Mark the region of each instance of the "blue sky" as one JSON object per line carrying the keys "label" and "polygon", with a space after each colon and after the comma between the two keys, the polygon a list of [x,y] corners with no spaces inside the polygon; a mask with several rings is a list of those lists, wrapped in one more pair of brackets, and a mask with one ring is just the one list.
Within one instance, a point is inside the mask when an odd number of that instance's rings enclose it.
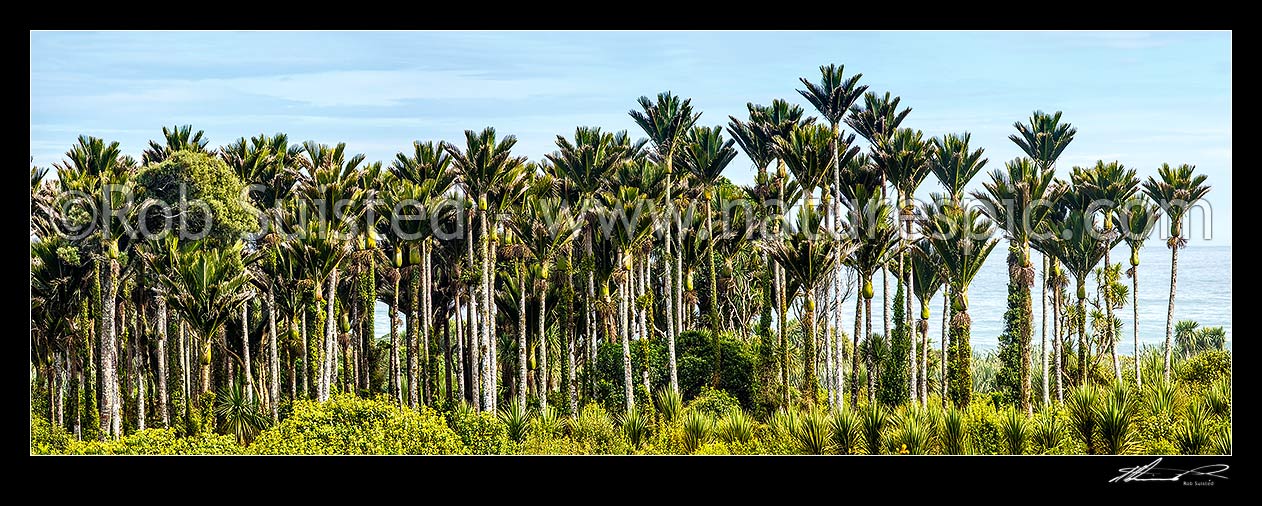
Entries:
{"label": "blue sky", "polygon": [[[746,116],[745,102],[766,103],[777,97],[810,107],[797,93],[799,75],[816,80],[820,64],[839,63],[877,92],[891,91],[913,110],[904,124],[930,135],[969,131],[995,168],[1021,153],[1006,137],[1035,110],[1060,111],[1080,132],[1058,163],[1065,178],[1068,167],[1115,159],[1148,177],[1161,162],[1194,164],[1209,177],[1213,240],[1206,243],[1199,222],[1190,230],[1192,244],[1231,244],[1231,33],[1219,32],[31,32],[31,155],[38,166],[58,161],[80,133],[120,141],[125,152],[138,156],[149,139],[159,138],[162,125],[189,124],[205,131],[213,146],[262,133],[287,132],[292,141],[346,142],[349,150],[385,162],[417,140],[461,140],[463,130],[491,126],[519,138],[518,151],[536,160],[554,149],[555,134],[571,135],[575,126],[589,125],[641,134],[627,115],[637,97],[667,90],[692,98],[706,125],[726,124],[728,115]],[[741,155],[725,174],[739,184],[753,180],[748,161]],[[924,190],[937,189],[931,177]]]}

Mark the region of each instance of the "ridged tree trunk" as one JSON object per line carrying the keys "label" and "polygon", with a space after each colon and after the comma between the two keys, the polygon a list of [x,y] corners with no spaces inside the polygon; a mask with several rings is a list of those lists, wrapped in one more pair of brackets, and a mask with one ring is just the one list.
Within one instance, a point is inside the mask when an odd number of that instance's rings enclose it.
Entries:
{"label": "ridged tree trunk", "polygon": [[523,265],[519,265],[519,313],[519,336],[517,350],[518,373],[517,398],[519,404],[523,409],[526,405],[527,389],[527,355],[526,351],[527,343],[526,292],[526,278]]}
{"label": "ridged tree trunk", "polygon": [[403,402],[399,353],[398,325],[399,321],[398,314],[401,269],[396,268],[392,276],[393,289],[391,302],[389,310],[390,316],[390,342],[389,395],[394,398],[397,406],[403,406]]}
{"label": "ridged tree trunk", "polygon": [[[547,408],[548,378],[547,346],[546,329],[546,308],[547,278],[545,274],[543,281],[543,286],[538,296],[539,302],[537,349],[537,388],[540,408],[541,412]],[[573,341],[567,338],[567,343],[572,350]]]}
{"label": "ridged tree trunk", "polygon": [[[621,320],[621,328],[620,339],[622,346],[622,355],[624,370],[624,393],[626,397],[625,404],[626,413],[631,413],[634,409],[634,396],[631,364],[628,313],[629,289],[628,282],[631,272],[626,271],[619,288],[622,300]],[[618,254],[618,265],[622,265],[623,253]]]}
{"label": "ridged tree trunk", "polygon": [[420,350],[420,340],[421,324],[419,316],[421,312],[419,296],[420,274],[417,270],[422,266],[414,264],[408,268],[409,274],[408,289],[409,301],[406,330],[408,335],[408,406],[415,410],[420,408],[421,388],[420,381],[423,365]]}
{"label": "ridged tree trunk", "polygon": [[645,297],[649,292],[650,255],[646,250],[640,263],[637,302],[637,313],[639,317],[639,338],[642,342],[645,358],[642,362],[642,380],[647,395],[651,396],[652,392],[649,373],[649,356],[647,342],[651,335],[649,327],[649,320],[648,316],[652,311],[651,303],[642,308],[638,307],[638,297]]}
{"label": "ridged tree trunk", "polygon": [[888,269],[883,266],[881,269],[882,279],[882,292],[883,300],[882,304],[883,330],[882,339],[888,340],[890,337],[890,299],[888,277]]}
{"label": "ridged tree trunk", "polygon": [[488,280],[490,276],[490,241],[488,235],[490,231],[487,221],[487,212],[481,208],[481,204],[486,201],[485,195],[479,195],[479,241],[481,265],[481,280],[477,288],[480,299],[478,317],[479,323],[478,346],[479,358],[479,378],[482,382],[479,386],[480,399],[478,407],[480,411],[493,411],[492,397],[494,397],[493,383],[491,379],[494,365],[490,347],[490,342],[493,337],[490,332],[490,306],[493,302],[489,294]]}
{"label": "ridged tree trunk", "polygon": [[337,324],[335,307],[336,289],[339,277],[339,270],[335,267],[332,271],[326,286],[326,301],[325,338],[324,356],[322,361],[324,365],[321,376],[317,401],[324,402],[330,398],[330,387],[335,373],[336,363],[336,340]]}
{"label": "ridged tree trunk", "polygon": [[101,297],[100,301],[101,313],[100,364],[101,400],[101,436],[103,440],[121,436],[121,412],[117,396],[119,390],[117,372],[117,348],[115,326],[115,317],[117,294],[117,280],[119,268],[117,261],[107,257],[101,269]]}
{"label": "ridged tree trunk", "polygon": [[278,422],[278,405],[280,401],[280,379],[279,338],[276,319],[275,287],[271,286],[266,293],[268,312],[269,344],[269,371],[270,380],[269,405],[273,423]]}
{"label": "ridged tree trunk", "polygon": [[1048,263],[1046,255],[1041,254],[1042,262],[1042,281],[1040,285],[1040,302],[1041,324],[1040,337],[1041,335],[1040,353],[1040,357],[1042,377],[1042,406],[1047,407],[1050,399],[1049,392],[1048,365],[1047,356],[1047,313],[1046,309],[1048,294],[1046,289],[1047,285],[1047,275]]}
{"label": "ridged tree trunk", "polygon": [[672,160],[668,157],[666,161],[666,180],[665,197],[667,217],[667,222],[664,243],[665,252],[662,258],[663,262],[665,295],[665,310],[667,321],[667,342],[669,375],[670,387],[673,392],[679,393],[676,351],[676,338],[679,333],[678,327],[683,323],[676,320],[675,308],[675,287],[671,264],[673,260],[672,249],[672,235],[674,219],[673,202],[671,195],[672,185]]}
{"label": "ridged tree trunk", "polygon": [[1032,366],[1032,306],[1031,291],[1032,277],[1027,277],[1024,273],[1033,268],[1030,262],[1030,249],[1028,244],[1021,244],[1021,267],[1023,271],[1019,286],[1022,293],[1021,304],[1021,312],[1023,323],[1019,328],[1020,332],[1020,352],[1021,356],[1020,371],[1020,407],[1028,416],[1033,414],[1031,375]]}
{"label": "ridged tree trunk", "polygon": [[1131,273],[1132,285],[1133,331],[1133,349],[1135,378],[1137,387],[1142,387],[1142,382],[1140,360],[1140,350],[1138,338],[1138,300],[1137,296],[1138,292],[1138,264],[1132,264],[1132,269]]}
{"label": "ridged tree trunk", "polygon": [[951,317],[950,330],[952,354],[949,391],[952,401],[957,408],[966,409],[971,401],[972,386],[971,373],[971,347],[970,343],[971,319],[966,309],[957,312]]}
{"label": "ridged tree trunk", "polygon": [[789,367],[789,351],[787,335],[787,299],[784,291],[787,285],[785,281],[783,267],[776,265],[776,285],[778,313],[779,341],[782,390],[782,404],[787,408],[789,401],[789,392],[790,384],[788,375]]}
{"label": "ridged tree trunk", "polygon": [[[1107,324],[1105,330],[1112,357],[1112,364],[1114,369],[1116,382],[1121,382],[1122,378],[1122,374],[1117,351],[1117,337],[1114,332],[1113,303],[1109,295],[1109,290],[1105,289],[1105,298],[1106,320]],[[1106,274],[1111,265],[1110,260],[1110,247],[1106,247],[1104,254],[1104,265]],[[1105,234],[1111,235],[1112,229],[1106,229]]]}
{"label": "ridged tree trunk", "polygon": [[250,349],[249,342],[249,329],[248,322],[250,301],[247,299],[242,308],[242,331],[243,369],[245,377],[244,383],[245,388],[246,400],[254,400],[253,380]]}
{"label": "ridged tree trunk", "polygon": [[162,427],[170,427],[168,384],[168,352],[166,344],[168,331],[167,318],[167,306],[165,297],[157,296],[155,300],[157,361],[158,368],[157,375],[157,409],[162,421]]}
{"label": "ridged tree trunk", "polygon": [[434,365],[429,344],[433,336],[432,285],[433,281],[432,260],[432,246],[427,239],[422,245],[422,270],[419,318],[421,325],[420,341],[421,345],[420,360],[421,388],[423,405],[430,405],[433,401],[433,389],[432,380],[434,376]]}
{"label": "ridged tree trunk", "polygon": [[[905,310],[906,324],[910,345],[908,365],[910,369],[909,384],[909,400],[916,403],[919,399],[917,385],[918,372],[916,367],[917,341],[914,335],[914,314],[913,310],[914,288],[913,266],[903,264],[907,260],[904,252],[907,246],[907,242],[912,232],[912,220],[908,219],[905,222],[905,230],[900,239],[902,243],[899,254],[899,272],[905,276],[906,293],[905,302]],[[902,212],[900,203],[900,213]]]}
{"label": "ridged tree trunk", "polygon": [[1077,322],[1079,340],[1078,341],[1078,359],[1079,385],[1086,385],[1089,377],[1087,363],[1088,357],[1087,348],[1086,331],[1085,292],[1083,280],[1078,279],[1078,315],[1081,321]]}
{"label": "ridged tree trunk", "polygon": [[307,305],[303,304],[300,310],[301,316],[300,331],[303,344],[303,367],[301,368],[302,388],[302,392],[300,398],[306,399],[310,395],[309,372],[309,365],[312,359],[310,339],[307,330]]}
{"label": "ridged tree trunk", "polygon": [[940,386],[939,386],[942,404],[942,408],[946,409],[948,405],[948,378],[947,374],[948,354],[948,321],[951,316],[950,307],[950,285],[944,282],[943,287],[943,310],[941,320],[940,349],[940,360],[939,369]]}
{"label": "ridged tree trunk", "polygon": [[867,371],[867,395],[869,404],[874,403],[876,390],[875,358],[870,340],[872,339],[872,329],[871,298],[865,298],[865,320],[866,324],[865,328],[866,334],[865,341],[867,341],[867,349],[865,354]]}
{"label": "ridged tree trunk", "polygon": [[816,337],[815,328],[815,294],[813,289],[806,289],[804,292],[806,299],[804,306],[803,323],[802,327],[804,332],[803,347],[804,376],[802,388],[802,394],[809,408],[815,406],[817,402],[817,389],[818,381],[816,376],[815,353],[815,341]]}
{"label": "ridged tree trunk", "polygon": [[[464,345],[465,341],[465,327],[461,315],[461,307],[462,297],[459,289],[454,289],[453,319],[456,331],[455,342],[452,359],[455,363],[454,370],[454,398],[463,401],[467,398],[466,375],[466,361],[467,349]],[[453,288],[459,285],[453,279]]]}
{"label": "ridged tree trunk", "polygon": [[1176,246],[1171,248],[1172,252],[1171,271],[1171,279],[1167,315],[1167,321],[1164,346],[1164,351],[1163,374],[1166,381],[1170,381],[1171,367],[1171,343],[1173,324],[1173,320],[1175,297],[1177,282],[1177,255],[1178,247]]}
{"label": "ridged tree trunk", "polygon": [[[928,326],[929,322],[928,317],[920,320],[918,328],[920,334],[921,344],[919,348],[919,366],[918,387],[920,406],[926,406],[929,398],[928,385],[928,350],[929,346],[928,335]],[[922,302],[927,312],[928,308],[928,301]]]}
{"label": "ridged tree trunk", "polygon": [[[483,377],[485,385],[483,389],[483,409],[492,413],[496,413],[498,366],[496,353],[497,349],[497,338],[495,332],[495,322],[493,309],[495,304],[493,293],[495,245],[488,235],[484,235],[483,248],[483,298],[484,303],[482,309],[485,355],[483,363]],[[491,233],[494,225],[485,221],[489,218],[483,210],[484,230],[487,234]]]}
{"label": "ridged tree trunk", "polygon": [[709,317],[714,349],[715,363],[712,386],[717,389],[721,378],[722,362],[722,357],[719,334],[720,330],[719,313],[719,304],[717,290],[717,272],[714,259],[714,247],[712,201],[707,193],[706,198],[707,255],[709,271]]}
{"label": "ridged tree trunk", "polygon": [[860,292],[856,297],[854,324],[852,339],[851,362],[851,373],[850,404],[852,408],[857,407],[859,396],[860,381],[858,375],[860,368],[860,337],[862,333],[863,311],[863,302],[865,299]]}
{"label": "ridged tree trunk", "polygon": [[[1058,283],[1053,290],[1053,374],[1055,377],[1055,386],[1057,402],[1063,403],[1063,371],[1062,367],[1063,361],[1063,342],[1061,334],[1062,330],[1061,314],[1060,310],[1062,299],[1061,292],[1061,288]],[[1055,259],[1052,264],[1055,265]]]}
{"label": "ridged tree trunk", "polygon": [[451,322],[450,317],[443,318],[443,346],[445,362],[445,383],[446,399],[449,405],[455,398],[453,380],[453,355],[451,333]]}
{"label": "ridged tree trunk", "polygon": [[375,304],[377,296],[376,291],[376,261],[371,256],[367,261],[367,269],[361,275],[360,279],[362,308],[360,340],[358,350],[358,381],[366,396],[372,397],[372,379],[370,355],[375,337]]}

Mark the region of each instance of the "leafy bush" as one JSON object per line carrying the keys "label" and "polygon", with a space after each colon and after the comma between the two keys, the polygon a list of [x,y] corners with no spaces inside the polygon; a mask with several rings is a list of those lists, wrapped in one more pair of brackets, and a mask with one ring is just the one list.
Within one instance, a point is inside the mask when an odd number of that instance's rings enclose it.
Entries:
{"label": "leafy bush", "polygon": [[[621,411],[625,406],[625,374],[621,343],[603,343],[597,349],[595,388],[594,398],[608,411]],[[649,368],[650,386],[655,390],[669,387],[668,355],[664,342],[660,340],[634,341],[631,347],[631,365],[633,385],[633,393],[636,405],[642,405],[650,401],[643,389],[642,372],[647,354]]]}
{"label": "leafy bush", "polygon": [[60,426],[52,424],[42,416],[32,412],[31,417],[31,455],[52,455],[64,453],[71,440],[72,436]]}
{"label": "leafy bush", "polygon": [[258,433],[270,424],[270,420],[261,412],[257,399],[247,397],[241,385],[237,383],[230,386],[225,386],[216,397],[217,401],[214,407],[215,413],[219,421],[219,428],[222,432],[235,435],[239,444],[248,445]]}
{"label": "leafy bush", "polygon": [[1224,378],[1231,379],[1231,354],[1225,351],[1211,350],[1196,355],[1178,364],[1175,369],[1175,377],[1181,382],[1187,383],[1194,390],[1206,389],[1216,381]]}
{"label": "leafy bush", "polygon": [[1213,446],[1217,455],[1232,455],[1232,439],[1230,426],[1224,426],[1215,437],[1213,441]]}
{"label": "leafy bush", "polygon": [[570,419],[568,425],[570,437],[588,453],[597,454],[626,454],[628,449],[626,441],[619,430],[615,428],[613,422],[605,409],[594,403],[591,403],[581,409],[578,417]]}
{"label": "leafy bush", "polygon": [[178,438],[175,429],[169,428],[140,430],[121,439],[106,441],[70,441],[65,453],[75,455],[215,455],[244,453],[245,449],[237,445],[234,436],[201,433],[185,438]]}
{"label": "leafy bush", "polygon": [[1162,379],[1157,381],[1151,382],[1145,387],[1145,405],[1149,413],[1154,416],[1166,418],[1172,418],[1178,407],[1178,397],[1176,388],[1172,382]]}
{"label": "leafy bush", "polygon": [[712,418],[720,418],[724,416],[728,413],[735,410],[741,410],[741,406],[737,399],[724,390],[715,389],[708,387],[702,387],[699,394],[688,405],[688,409],[693,410],[698,410],[703,412]]}
{"label": "leafy bush", "polygon": [[[714,341],[710,333],[704,330],[689,330],[681,333],[676,341],[679,386],[684,399],[689,400],[701,395],[703,386],[712,385],[714,374]],[[738,400],[741,406],[747,409],[751,409],[753,395],[757,388],[755,370],[757,359],[753,346],[728,333],[722,333],[719,340],[722,359],[718,389],[726,391]]]}
{"label": "leafy bush", "polygon": [[250,448],[256,454],[466,454],[467,449],[460,436],[431,408],[426,407],[419,413],[395,406],[391,400],[381,397],[373,400],[363,399],[347,394],[338,394],[325,403],[310,401],[296,401],[288,419],[259,434]]}
{"label": "leafy bush", "polygon": [[858,452],[861,442],[861,422],[859,416],[846,406],[834,413],[831,425],[832,443],[840,454],[854,454]]}
{"label": "leafy bush", "polygon": [[1211,444],[1211,437],[1208,425],[1209,413],[1199,402],[1191,402],[1188,407],[1186,417],[1174,430],[1174,441],[1180,452],[1185,455],[1193,455],[1204,454]]}
{"label": "leafy bush", "polygon": [[1230,415],[1231,401],[1231,386],[1229,378],[1220,378],[1214,382],[1205,394],[1205,405],[1213,415],[1221,417],[1227,417]]}
{"label": "leafy bush", "polygon": [[898,447],[900,454],[922,455],[930,452],[930,444],[935,427],[934,419],[925,411],[914,404],[903,407],[901,414],[897,418],[897,428],[893,438],[893,444]]}
{"label": "leafy bush", "polygon": [[717,441],[704,444],[695,450],[694,455],[732,455],[731,449],[729,448],[727,444],[721,441]]}
{"label": "leafy bush", "polygon": [[510,447],[507,426],[495,415],[488,412],[464,413],[457,412],[452,414],[450,425],[453,431],[460,437],[470,454],[479,455],[486,455],[505,454]]}
{"label": "leafy bush", "polygon": [[1006,447],[1001,426],[1001,417],[994,406],[989,403],[973,403],[968,407],[966,430],[968,437],[971,453],[987,455],[993,455],[1005,451]]}

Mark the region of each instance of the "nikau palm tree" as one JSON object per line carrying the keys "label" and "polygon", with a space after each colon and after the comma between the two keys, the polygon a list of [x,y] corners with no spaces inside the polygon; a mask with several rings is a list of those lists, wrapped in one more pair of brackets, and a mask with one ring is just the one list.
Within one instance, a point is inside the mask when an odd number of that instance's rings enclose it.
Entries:
{"label": "nikau palm tree", "polygon": [[1167,163],[1158,168],[1159,180],[1150,176],[1143,184],[1144,193],[1159,205],[1168,218],[1170,236],[1167,240],[1167,245],[1171,250],[1171,278],[1164,349],[1164,378],[1169,381],[1171,369],[1171,341],[1175,296],[1177,281],[1178,249],[1186,245],[1187,240],[1182,237],[1184,215],[1210,191],[1211,187],[1204,184],[1207,178],[1204,174],[1194,175],[1195,166],[1186,164],[1173,168]]}
{"label": "nikau palm tree", "polygon": [[1138,336],[1138,278],[1139,252],[1148,237],[1160,218],[1160,207],[1141,196],[1126,201],[1117,206],[1115,213],[1118,221],[1122,226],[1122,240],[1126,242],[1130,249],[1130,267],[1126,273],[1132,280],[1132,297],[1133,319],[1132,324],[1133,336],[1134,372],[1137,386],[1142,386],[1140,351]]}

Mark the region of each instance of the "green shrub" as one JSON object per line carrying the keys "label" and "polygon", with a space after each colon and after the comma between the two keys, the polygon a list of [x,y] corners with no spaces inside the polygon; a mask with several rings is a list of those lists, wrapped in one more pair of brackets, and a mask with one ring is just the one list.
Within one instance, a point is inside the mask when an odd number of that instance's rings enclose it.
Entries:
{"label": "green shrub", "polygon": [[860,417],[848,407],[844,407],[834,413],[831,423],[831,431],[832,443],[840,454],[854,454],[858,452],[861,444],[861,424]]}
{"label": "green shrub", "polygon": [[384,397],[372,400],[359,398],[348,394],[338,394],[325,403],[302,401],[294,403],[292,413],[288,419],[260,433],[250,447],[254,453],[263,454],[466,454],[467,449],[460,436],[450,428],[443,418],[431,408],[426,407],[419,413],[395,406],[392,401]]}
{"label": "green shrub", "polygon": [[1211,444],[1211,437],[1209,427],[1209,415],[1200,402],[1193,402],[1188,405],[1185,419],[1174,429],[1174,441],[1181,454],[1188,455],[1204,454]]}
{"label": "green shrub", "polygon": [[728,445],[721,441],[717,441],[704,444],[695,450],[694,455],[733,455]]}
{"label": "green shrub", "polygon": [[1073,434],[1083,446],[1084,450],[1088,454],[1094,453],[1094,442],[1096,419],[1095,409],[1099,397],[1094,385],[1082,385],[1071,390],[1069,396],[1066,400],[1066,407],[1068,411],[1071,430]]}
{"label": "green shrub", "polygon": [[1229,380],[1231,376],[1231,353],[1224,351],[1213,350],[1200,353],[1187,360],[1182,361],[1175,368],[1175,377],[1181,382],[1187,383],[1194,390],[1201,390],[1207,388],[1216,381],[1225,378]]}
{"label": "green shrub", "polygon": [[954,407],[950,407],[945,413],[943,417],[942,444],[943,452],[950,455],[962,455],[967,453],[967,434],[966,423],[964,412]]}
{"label": "green shrub", "polygon": [[681,394],[674,390],[668,389],[664,389],[659,391],[655,397],[655,405],[657,413],[659,414],[663,423],[669,423],[681,412],[683,403]]}
{"label": "green shrub", "polygon": [[1145,405],[1149,413],[1154,416],[1166,418],[1172,418],[1178,407],[1178,397],[1176,388],[1172,382],[1162,379],[1157,381],[1151,382],[1145,386]]}
{"label": "green shrub", "polygon": [[270,419],[263,415],[259,406],[257,399],[246,396],[240,383],[224,387],[216,397],[217,401],[214,410],[219,422],[219,428],[221,432],[235,435],[239,444],[248,445],[258,433],[270,424]]}
{"label": "green shrub", "polygon": [[140,430],[123,438],[109,441],[71,441],[66,450],[66,454],[81,455],[212,455],[245,453],[245,449],[237,445],[234,436],[203,433],[184,438],[177,437],[175,429],[169,428]]}
{"label": "green shrub", "polygon": [[737,409],[728,412],[724,417],[719,420],[717,427],[717,434],[722,441],[730,445],[752,443],[754,439],[755,421],[741,410]]}
{"label": "green shrub", "polygon": [[1220,378],[1214,382],[1204,395],[1205,405],[1213,415],[1221,417],[1227,417],[1230,415],[1231,401],[1231,387],[1230,378]]}
{"label": "green shrub", "polygon": [[828,415],[824,411],[817,409],[812,409],[804,414],[800,419],[796,434],[799,447],[804,454],[821,455],[829,453],[830,442],[832,434],[831,425]]}
{"label": "green shrub", "polygon": [[1063,435],[1063,431],[1059,422],[1056,411],[1051,409],[1046,409],[1037,415],[1031,427],[1031,433],[1032,441],[1042,454],[1047,454],[1052,453],[1061,446]]}
{"label": "green shrub", "polygon": [[885,440],[883,432],[888,421],[888,414],[884,407],[878,403],[867,404],[863,410],[861,418],[862,424],[862,428],[867,454],[872,455],[876,455],[881,454],[884,446]]}
{"label": "green shrub", "polygon": [[591,403],[581,409],[578,417],[570,419],[568,425],[570,437],[588,453],[595,454],[626,454],[628,450],[628,444],[620,431],[616,428],[607,412],[597,404]]}
{"label": "green shrub", "polygon": [[1117,455],[1127,453],[1133,449],[1136,443],[1136,434],[1135,421],[1138,409],[1134,398],[1122,383],[1114,383],[1103,403],[1096,408],[1096,424],[1104,451],[1109,454]]}
{"label": "green shrub", "polygon": [[741,410],[741,406],[738,400],[727,392],[723,390],[715,389],[708,387],[701,387],[700,393],[688,404],[688,409],[693,410],[698,410],[706,414],[712,418],[720,418],[724,416],[728,413],[735,410]]}
{"label": "green shrub", "polygon": [[528,408],[516,400],[501,408],[498,416],[501,423],[505,427],[508,437],[515,442],[520,442],[524,440],[528,429],[530,421],[533,417],[533,411]]}
{"label": "green shrub", "polygon": [[633,449],[639,449],[648,432],[648,426],[646,418],[640,411],[634,410],[619,416],[619,424],[624,435],[630,443]]}
{"label": "green shrub", "polygon": [[767,432],[763,439],[767,440],[767,449],[776,454],[796,454],[798,449],[796,434],[800,418],[796,409],[790,408],[786,409],[782,408],[773,413],[769,421]]}
{"label": "green shrub", "polygon": [[51,424],[47,419],[32,412],[31,419],[31,455],[52,455],[64,453],[70,443],[72,436],[60,426]]}
{"label": "green shrub", "polygon": [[684,416],[683,423],[683,443],[684,449],[687,453],[692,454],[699,448],[709,442],[713,431],[713,421],[706,412],[698,410],[688,410]]}
{"label": "green shrub", "polygon": [[898,453],[903,454],[922,455],[930,452],[930,445],[935,429],[935,423],[929,413],[915,404],[903,407],[900,414],[896,418],[896,429],[892,442],[898,449]]}
{"label": "green shrub", "polygon": [[[597,348],[595,388],[594,398],[608,411],[622,411],[625,406],[625,375],[621,343],[603,343]],[[669,376],[667,349],[663,341],[659,340],[633,341],[631,348],[631,362],[633,386],[633,393],[636,405],[642,405],[650,401],[643,389],[642,374],[646,353],[648,358],[650,385],[655,391],[669,387]]]}
{"label": "green shrub", "polygon": [[[689,330],[681,333],[676,341],[679,386],[684,400],[690,400],[702,394],[702,387],[713,385],[714,373],[714,341],[708,330]],[[745,342],[728,333],[722,333],[719,340],[722,358],[718,389],[728,392],[739,401],[740,405],[746,409],[751,409],[753,396],[757,388],[755,371],[757,359],[753,345]]]}
{"label": "green shrub", "polygon": [[1230,426],[1224,426],[1214,438],[1213,443],[1214,451],[1219,455],[1232,455],[1232,439]]}
{"label": "green shrub", "polygon": [[990,455],[998,454],[1006,449],[1001,426],[1001,417],[993,405],[986,403],[974,403],[969,406],[966,429],[971,447],[971,452],[975,454]]}
{"label": "green shrub", "polygon": [[1020,455],[1024,453],[1026,444],[1029,434],[1029,426],[1024,414],[1013,407],[1009,407],[1000,420],[1000,427],[1005,445],[1005,450],[1008,455]]}
{"label": "green shrub", "polygon": [[479,455],[492,455],[509,453],[510,446],[507,427],[497,416],[489,412],[479,412],[475,413],[454,413],[451,419],[450,427],[461,439],[470,454]]}

